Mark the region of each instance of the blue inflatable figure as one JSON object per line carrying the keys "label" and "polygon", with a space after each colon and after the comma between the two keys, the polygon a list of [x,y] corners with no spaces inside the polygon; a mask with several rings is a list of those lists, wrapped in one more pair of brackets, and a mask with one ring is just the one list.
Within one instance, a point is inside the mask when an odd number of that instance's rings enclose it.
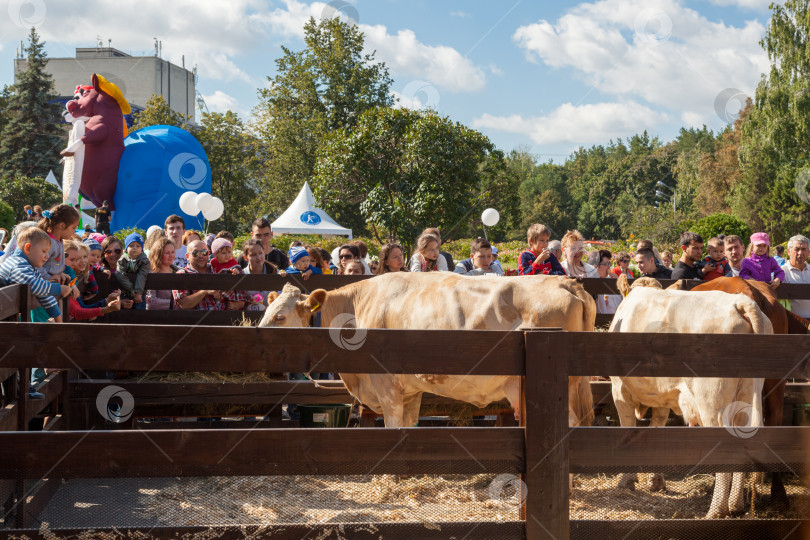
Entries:
{"label": "blue inflatable figure", "polygon": [[124,140],[125,149],[119,165],[117,187],[114,198],[115,210],[111,225],[112,231],[136,227],[144,230],[153,225],[164,226],[165,219],[173,213],[184,217],[187,229],[202,230],[204,225],[203,215],[191,216],[182,212],[179,205],[179,198],[186,191],[211,193],[212,184],[211,170],[204,148],[189,132],[173,126],[157,125],[140,129],[127,136]]}

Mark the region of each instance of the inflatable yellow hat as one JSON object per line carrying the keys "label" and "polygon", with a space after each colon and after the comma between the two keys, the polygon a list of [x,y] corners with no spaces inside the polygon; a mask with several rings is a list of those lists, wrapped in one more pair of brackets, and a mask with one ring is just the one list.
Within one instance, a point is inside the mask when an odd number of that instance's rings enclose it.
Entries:
{"label": "inflatable yellow hat", "polygon": [[101,90],[101,91],[115,99],[124,115],[131,113],[131,108],[118,87],[101,75],[93,74],[93,85]]}

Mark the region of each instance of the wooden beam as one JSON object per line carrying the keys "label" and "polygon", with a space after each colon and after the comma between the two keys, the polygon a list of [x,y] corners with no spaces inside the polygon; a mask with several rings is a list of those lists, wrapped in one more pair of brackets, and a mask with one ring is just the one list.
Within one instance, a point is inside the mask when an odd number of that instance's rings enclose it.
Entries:
{"label": "wooden beam", "polygon": [[36,417],[46,408],[59,398],[64,390],[66,374],[63,370],[58,372],[50,373],[46,379],[38,386],[37,390],[44,395],[44,399],[34,400],[29,400],[26,415],[26,423]]}
{"label": "wooden beam", "polygon": [[159,430],[146,432],[138,430],[72,432],[0,432],[0,478],[37,478],[46,476],[66,478],[295,475],[300,474],[330,475],[335,474],[432,474],[438,471],[448,474],[474,474],[494,471],[517,474],[523,471],[524,436],[521,428],[372,428],[368,429],[303,429]]}
{"label": "wooden beam", "polygon": [[[810,335],[772,335],[736,334],[732,335],[665,333],[620,333],[586,332],[577,335],[572,341],[572,355],[569,362],[569,375],[631,376],[638,377],[723,377],[810,378]],[[745,358],[745,366],[730,364],[727,358]]]}
{"label": "wooden beam", "polygon": [[[341,340],[333,337],[336,329],[320,328],[273,328],[145,325],[137,326],[111,324],[104,327],[104,340],[98,340],[98,327],[86,324],[45,325],[34,323],[0,323],[0,330],[14,331],[15,345],[26,351],[26,355],[8,355],[3,364],[16,367],[29,366],[35,367],[154,371],[220,371],[225,360],[228,370],[246,372],[261,371],[270,372],[425,373],[461,375],[518,375],[523,373],[523,336],[521,332],[472,330],[363,330],[364,342],[356,351],[340,347]],[[149,335],[149,347],[133,347],[130,343]],[[64,353],[54,353],[52,343],[59,343]]]}
{"label": "wooden beam", "polygon": [[21,303],[23,295],[27,295],[27,286],[13,284],[0,288],[0,320],[13,319],[15,322],[21,311]]}
{"label": "wooden beam", "polygon": [[422,540],[497,538],[523,539],[523,523],[519,521],[485,522],[476,521],[462,522],[436,522],[374,523],[327,523],[225,526],[221,525],[201,526],[163,526],[120,528],[87,528],[81,529],[51,528],[15,530],[14,534],[34,540],[50,540],[57,538],[113,537],[120,539],[170,538],[175,539],[201,538],[221,540],[243,540],[247,538],[271,538],[275,540],[301,540],[307,538],[345,538],[355,540],[378,540],[382,538],[414,538]]}
{"label": "wooden beam", "polygon": [[149,324],[172,325],[189,325],[204,324],[208,326],[230,326],[239,325],[244,319],[249,320],[254,327],[259,323],[264,313],[260,311],[239,311],[235,310],[221,311],[179,310],[134,310],[130,309],[117,311],[96,319],[95,323],[114,324]]}
{"label": "wooden beam", "polygon": [[568,340],[548,332],[526,332],[526,375],[524,381],[525,446],[526,464],[525,482],[528,488],[525,501],[526,537],[530,539],[569,538],[568,465],[568,377],[566,371],[566,361],[569,355]]}
{"label": "wooden beam", "polygon": [[694,473],[708,473],[720,471],[800,471],[810,460],[810,454],[800,441],[807,441],[808,428],[802,427],[761,427],[748,438],[749,433],[722,427],[664,427],[658,428],[642,427],[628,428],[606,427],[572,428],[568,441],[570,449],[570,466],[572,472],[586,472],[597,470],[605,473],[622,472],[648,472],[654,468],[664,466],[667,470]]}
{"label": "wooden beam", "polygon": [[197,290],[204,289],[227,290],[270,290],[281,291],[286,283],[297,286],[302,292],[310,292],[317,289],[333,290],[352,283],[372,278],[374,276],[312,275],[306,282],[295,275],[283,277],[276,275],[248,274],[237,275],[223,274],[170,274],[150,273],[147,278],[146,289]]}
{"label": "wooden beam", "polygon": [[784,519],[716,519],[704,520],[676,519],[624,520],[619,521],[607,520],[571,520],[571,533],[574,538],[592,538],[638,540],[647,540],[651,538],[662,538],[684,540],[715,540],[719,538],[774,538],[784,540],[806,540],[810,535],[810,520]]}

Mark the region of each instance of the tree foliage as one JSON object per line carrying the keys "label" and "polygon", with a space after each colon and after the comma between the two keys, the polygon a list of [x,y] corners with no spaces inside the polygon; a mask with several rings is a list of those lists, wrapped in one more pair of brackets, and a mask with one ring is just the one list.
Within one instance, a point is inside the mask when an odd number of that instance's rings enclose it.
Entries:
{"label": "tree foliage", "polygon": [[511,188],[510,176],[500,164],[487,163],[488,159],[503,159],[485,136],[436,113],[381,107],[363,113],[354,127],[337,130],[329,136],[319,150],[313,183],[316,198],[340,221],[349,216],[343,216],[342,209],[351,208],[380,235],[410,245],[420,231],[427,226],[435,226],[445,231],[452,231],[475,220],[487,203],[497,197],[509,198],[500,187]]}
{"label": "tree foliage", "polygon": [[[280,214],[294,198],[305,181],[312,177],[319,145],[326,135],[337,130],[352,129],[364,111],[377,107],[386,107],[394,104],[390,92],[391,81],[385,64],[376,60],[373,54],[363,54],[364,37],[357,27],[335,18],[317,21],[311,17],[304,27],[305,49],[296,52],[282,46],[283,56],[276,60],[277,76],[268,79],[269,87],[259,90],[260,102],[256,109],[254,127],[266,149],[266,159],[260,181],[260,196],[255,207],[274,216]],[[344,225],[360,232],[366,224],[348,207],[340,207]]]}
{"label": "tree foliage", "polygon": [[27,177],[19,175],[0,178],[0,199],[12,207],[15,221],[23,221],[27,217],[24,211],[24,205],[40,205],[43,209],[47,209],[56,204],[61,203],[62,199],[62,194],[59,188],[47,182],[44,178],[36,177]]}
{"label": "tree foliage", "polygon": [[26,70],[19,73],[12,92],[5,88],[0,100],[5,100],[4,118],[0,122],[2,128],[0,144],[0,176],[10,176],[17,175],[45,177],[50,170],[58,169],[61,150],[65,141],[64,133],[60,125],[62,121],[60,108],[57,103],[51,102],[55,97],[52,77],[46,71],[47,55],[36,31],[32,27],[25,50],[27,57]]}
{"label": "tree foliage", "polygon": [[706,242],[709,238],[715,237],[721,234],[728,235],[735,235],[740,236],[746,245],[752,232],[751,228],[742,220],[734,216],[728,214],[718,213],[703,218],[699,220],[693,225],[691,230],[696,233],[701,235]]}
{"label": "tree foliage", "polygon": [[161,95],[153,94],[147,101],[144,110],[134,113],[133,118],[134,122],[130,130],[131,132],[145,127],[157,125],[168,125],[177,127],[182,129],[189,130],[190,116],[177,112],[170,108],[166,100]]}
{"label": "tree foliage", "polygon": [[17,221],[15,218],[14,210],[9,204],[4,201],[0,200],[0,228],[3,228],[10,233]]}

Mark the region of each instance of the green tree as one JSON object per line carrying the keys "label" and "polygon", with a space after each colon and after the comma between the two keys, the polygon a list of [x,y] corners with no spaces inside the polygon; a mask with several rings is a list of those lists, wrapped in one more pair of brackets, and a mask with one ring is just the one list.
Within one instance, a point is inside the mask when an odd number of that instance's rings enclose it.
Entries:
{"label": "green tree", "polygon": [[18,175],[0,178],[0,199],[12,207],[14,214],[14,219],[18,222],[27,219],[24,210],[24,205],[40,205],[45,209],[62,202],[62,194],[59,188],[49,183],[43,178],[35,177],[35,178]]}
{"label": "green tree", "polygon": [[[277,76],[268,79],[268,88],[259,90],[260,102],[255,111],[255,130],[266,147],[266,158],[260,182],[260,197],[255,206],[257,213],[281,214],[307,180],[313,176],[319,143],[329,132],[353,127],[362,113],[375,107],[393,105],[393,99],[390,94],[391,81],[385,64],[376,60],[373,54],[363,54],[364,36],[355,25],[345,23],[336,18],[317,21],[311,17],[304,27],[305,49],[296,52],[282,46],[283,56],[276,60]],[[348,207],[340,207],[345,219],[342,224],[359,232],[365,227],[361,219],[346,219],[357,214]]]}
{"label": "green tree", "polygon": [[807,233],[810,227],[810,200],[796,192],[797,179],[810,173],[810,79],[810,16],[810,0],[785,0],[784,4],[776,3],[770,4],[773,11],[766,34],[760,43],[768,54],[771,64],[769,74],[763,76],[757,88],[753,109],[742,126],[740,155],[742,167],[742,184],[737,192],[738,197],[737,208],[749,203],[766,229],[770,231],[777,243],[794,234],[801,232]]}
{"label": "green tree", "polygon": [[704,238],[704,242],[711,238],[721,234],[728,235],[736,235],[741,237],[745,243],[752,233],[751,228],[742,220],[734,216],[728,214],[718,213],[703,218],[699,220],[693,225],[691,230]]}
{"label": "green tree", "polygon": [[255,218],[255,214],[251,214],[248,207],[253,204],[257,195],[255,181],[259,164],[258,142],[248,132],[242,120],[232,110],[225,113],[203,113],[199,128],[193,133],[205,149],[211,167],[212,177],[212,194],[222,199],[225,209],[224,214],[217,222],[217,228],[229,230],[237,234],[241,231],[248,231],[250,224]]}
{"label": "green tree", "polygon": [[134,121],[130,131],[134,131],[141,128],[156,125],[168,125],[178,127],[182,129],[188,130],[191,117],[175,111],[170,108],[167,102],[161,95],[153,94],[148,100],[144,110],[135,113],[133,117]]}
{"label": "green tree", "polygon": [[52,77],[46,72],[47,55],[36,31],[32,27],[29,37],[29,42],[25,50],[27,54],[26,69],[17,75],[17,81],[10,96],[5,89],[2,99],[7,100],[0,144],[0,176],[19,175],[45,177],[51,169],[58,169],[61,151],[66,139],[60,126],[61,120],[61,113],[59,105],[52,101],[55,97]]}
{"label": "green tree", "polygon": [[16,222],[15,215],[13,209],[9,204],[4,201],[0,200],[0,228],[4,228],[10,233]]}
{"label": "green tree", "polygon": [[[485,209],[484,200],[504,196],[490,184],[486,193],[482,192],[482,165],[493,152],[493,146],[485,136],[435,113],[383,107],[362,113],[354,129],[344,128],[329,136],[319,150],[313,185],[316,197],[327,211],[333,211],[337,220],[342,221],[341,209],[350,208],[367,222],[381,239],[382,235],[410,246],[420,230],[428,226],[436,226],[443,230],[454,230],[461,224],[475,222],[478,213]],[[510,183],[506,182],[498,186],[509,190]]]}

